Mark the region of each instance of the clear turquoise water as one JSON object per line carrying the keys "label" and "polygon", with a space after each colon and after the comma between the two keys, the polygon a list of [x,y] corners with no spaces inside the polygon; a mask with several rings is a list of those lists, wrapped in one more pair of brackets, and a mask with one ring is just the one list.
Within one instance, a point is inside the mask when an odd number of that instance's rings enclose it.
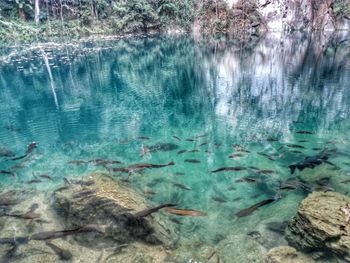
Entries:
{"label": "clear turquoise water", "polygon": [[[261,40],[253,40],[248,47],[225,36],[197,41],[189,36],[132,38],[113,41],[89,41],[42,48],[19,47],[2,49],[0,70],[0,146],[11,150],[18,156],[24,154],[29,143],[35,141],[39,144],[29,159],[9,161],[7,157],[0,158],[0,170],[16,171],[17,177],[0,174],[2,188],[17,187],[50,191],[63,183],[63,177],[78,177],[93,171],[107,171],[102,167],[96,167],[92,163],[80,165],[68,164],[72,160],[88,160],[100,158],[119,160],[124,164],[112,166],[121,167],[137,163],[165,164],[173,160],[177,165],[146,171],[130,175],[114,173],[115,177],[128,178],[131,186],[143,193],[153,204],[176,202],[180,207],[198,210],[208,213],[206,217],[181,218],[180,230],[184,239],[199,240],[215,244],[230,234],[245,233],[255,229],[264,232],[268,236],[274,234],[264,230],[266,222],[287,220],[294,214],[299,203],[307,194],[301,190],[279,192],[279,184],[292,177],[288,166],[320,151],[312,148],[336,148],[343,153],[329,158],[341,169],[335,171],[332,166],[326,164],[294,174],[313,185],[318,178],[330,177],[329,187],[348,195],[349,186],[340,182],[349,178],[350,114],[350,43],[341,36],[335,36],[322,46],[310,36],[282,37],[270,34]],[[283,199],[261,208],[250,216],[239,219],[235,216],[236,212],[281,192]],[[224,166],[240,166],[274,170],[273,174],[255,174],[252,170],[233,172],[211,173],[211,171]],[[179,146],[176,150],[139,155],[143,146],[151,146],[157,143],[171,143]],[[53,181],[42,179],[42,183],[28,184],[35,174],[48,174],[53,177]],[[261,179],[259,184],[240,183],[234,182],[245,175]],[[250,152],[232,160],[229,155],[236,153],[235,143]],[[287,143],[302,145],[303,149],[287,148]],[[262,157],[258,152],[270,154],[276,161]],[[180,183],[192,189],[186,191],[173,184]],[[187,163],[184,159],[197,159],[201,163]],[[200,152],[178,154],[182,149]],[[296,134],[301,130],[310,131],[314,134]],[[148,136],[149,140],[137,139],[141,136]],[[45,61],[47,57],[52,79]],[[17,164],[24,164],[19,168],[10,168]],[[273,143],[267,138],[276,138]],[[174,139],[174,134],[182,140]],[[293,153],[296,149],[302,153]]]}

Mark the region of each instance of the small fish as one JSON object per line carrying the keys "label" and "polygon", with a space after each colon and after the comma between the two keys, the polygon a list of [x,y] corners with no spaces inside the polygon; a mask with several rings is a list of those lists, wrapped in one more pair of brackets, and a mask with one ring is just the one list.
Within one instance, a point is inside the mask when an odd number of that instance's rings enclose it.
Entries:
{"label": "small fish", "polygon": [[224,203],[228,201],[224,198],[216,196],[213,196],[212,199],[217,202],[222,203]]}
{"label": "small fish", "polygon": [[0,174],[5,174],[10,175],[14,177],[16,177],[16,173],[11,171],[1,170],[0,169]]}
{"label": "small fish", "polygon": [[168,207],[164,209],[169,213],[181,216],[206,216],[207,214],[203,212],[194,210],[182,209],[172,208]]}
{"label": "small fish", "polygon": [[235,167],[225,167],[219,168],[215,170],[212,171],[212,173],[215,173],[225,171],[239,171],[246,170],[246,168],[239,166]]}
{"label": "small fish", "polygon": [[233,154],[227,157],[233,159],[237,158],[244,157],[244,155],[240,154]]}
{"label": "small fish", "polygon": [[205,137],[209,134],[206,133],[204,134],[203,134],[195,136],[196,139]]}
{"label": "small fish", "polygon": [[97,192],[94,190],[85,190],[87,191],[82,191],[74,194],[73,197],[74,198],[80,198],[91,195]]}
{"label": "small fish", "polygon": [[179,183],[173,183],[173,185],[184,190],[191,190],[193,189],[189,187]]}
{"label": "small fish", "polygon": [[36,175],[39,177],[50,180],[54,180],[53,179],[50,175],[46,174],[39,174],[41,175]]}
{"label": "small fish", "polygon": [[172,136],[172,137],[177,140],[180,141],[182,141],[182,139],[175,135]]}
{"label": "small fish", "polygon": [[179,155],[184,153],[188,151],[186,150],[181,150],[176,153]]}
{"label": "small fish", "polygon": [[255,171],[256,173],[261,174],[272,174],[276,172],[273,170],[266,169],[263,169]]}
{"label": "small fish", "polygon": [[87,161],[90,163],[94,163],[96,166],[100,165],[115,164],[119,164],[122,162],[115,160],[99,159],[95,159]]}
{"label": "small fish", "polygon": [[196,141],[194,140],[196,139],[189,138],[187,139],[185,139],[185,141],[192,142]]}
{"label": "small fish", "polygon": [[314,134],[314,133],[310,131],[300,130],[301,131],[296,131],[297,134]]}
{"label": "small fish", "polygon": [[150,138],[145,136],[138,136],[140,137],[136,137],[136,139],[141,140],[150,140]]}
{"label": "small fish", "polygon": [[308,142],[310,141],[305,139],[304,140],[300,140],[297,142],[303,143]]}
{"label": "small fish", "polygon": [[346,180],[340,181],[340,183],[344,183],[345,184],[350,183],[350,179],[348,179]]}
{"label": "small fish", "polygon": [[312,148],[312,150],[317,151],[319,151],[323,149],[321,148]]}
{"label": "small fish", "polygon": [[258,152],[256,153],[272,161],[274,161],[276,160],[269,155],[265,153],[262,152]]}
{"label": "small fish", "polygon": [[79,165],[87,163],[86,161],[82,160],[72,160],[67,163],[72,164],[74,164],[79,166]]}
{"label": "small fish", "polygon": [[185,159],[184,162],[191,163],[201,163],[201,161],[196,159]]}
{"label": "small fish", "polygon": [[201,147],[209,144],[207,143],[209,142],[204,142],[200,144],[199,147]]}
{"label": "small fish", "polygon": [[255,178],[245,177],[238,179],[234,182],[238,183],[243,182],[251,183],[255,183],[260,182],[260,180]]}
{"label": "small fish", "polygon": [[335,189],[331,187],[327,186],[317,186],[312,189],[315,191],[324,192],[335,191]]}
{"label": "small fish", "polygon": [[305,149],[305,147],[300,145],[294,144],[286,144],[286,146],[290,148],[294,148]]}
{"label": "small fish", "polygon": [[38,179],[33,179],[26,182],[28,184],[41,183],[42,181]]}
{"label": "small fish", "polygon": [[303,152],[297,150],[293,150],[292,152],[291,150],[291,153],[298,154],[303,154]]}
{"label": "small fish", "polygon": [[197,153],[201,151],[195,149],[187,152],[191,153]]}
{"label": "small fish", "polygon": [[245,149],[241,147],[235,147],[235,151],[239,152],[250,153],[250,151]]}
{"label": "small fish", "polygon": [[178,145],[171,143],[158,143],[154,145],[148,147],[150,153],[151,152],[156,152],[160,151],[163,152],[168,151],[172,151],[178,149],[179,147]]}
{"label": "small fish", "polygon": [[147,216],[158,211],[163,208],[167,208],[166,209],[177,205],[175,204],[163,204],[152,208],[143,210],[132,215],[136,218],[142,218]]}
{"label": "small fish", "polygon": [[56,254],[59,258],[60,260],[64,260],[66,261],[71,260],[73,256],[71,252],[67,250],[59,248],[59,247],[48,241],[47,243],[46,241],[46,245],[52,249]]}
{"label": "small fish", "polygon": [[182,176],[186,174],[182,172],[175,172],[174,175]]}
{"label": "small fish", "polygon": [[268,137],[266,140],[269,142],[276,142],[279,140],[276,138],[272,137]]}
{"label": "small fish", "polygon": [[269,198],[267,199],[262,201],[252,206],[242,210],[237,213],[236,214],[237,217],[243,217],[251,215],[253,212],[259,208],[272,202],[275,201],[275,198]]}

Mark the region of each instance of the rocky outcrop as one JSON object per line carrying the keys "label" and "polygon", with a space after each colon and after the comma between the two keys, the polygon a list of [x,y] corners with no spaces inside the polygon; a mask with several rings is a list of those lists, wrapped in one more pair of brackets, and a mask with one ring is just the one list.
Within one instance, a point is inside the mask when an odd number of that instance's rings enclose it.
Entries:
{"label": "rocky outcrop", "polygon": [[264,259],[264,263],[314,263],[315,261],[311,258],[299,252],[294,248],[289,246],[282,246],[271,249],[268,253],[267,253]]}
{"label": "rocky outcrop", "polygon": [[289,222],[286,237],[290,244],[304,251],[331,251],[336,255],[350,260],[350,210],[349,206],[350,202],[350,198],[335,192],[314,192],[304,199],[299,208],[296,216]]}
{"label": "rocky outcrop", "polygon": [[[72,228],[87,224],[95,224],[105,227],[105,235],[96,237],[94,236],[90,238],[86,235],[83,236],[84,240],[80,240],[88,246],[94,240],[93,244],[104,244],[108,242],[123,244],[128,244],[138,240],[151,244],[158,245],[162,245],[166,247],[173,247],[177,240],[177,235],[174,224],[164,214],[156,213],[143,217],[136,217],[134,213],[147,209],[149,206],[140,195],[107,175],[101,174],[92,174],[93,181],[80,183],[80,185],[72,185],[55,192],[54,197],[54,208],[62,218],[67,226]],[[101,239],[100,242],[95,242],[96,238]]]}

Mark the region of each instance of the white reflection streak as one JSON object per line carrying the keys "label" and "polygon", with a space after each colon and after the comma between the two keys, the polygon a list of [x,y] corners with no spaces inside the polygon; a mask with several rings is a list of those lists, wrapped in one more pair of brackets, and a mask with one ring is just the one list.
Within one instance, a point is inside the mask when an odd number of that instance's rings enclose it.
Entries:
{"label": "white reflection streak", "polygon": [[41,49],[41,51],[47,70],[49,75],[51,88],[53,95],[55,103],[57,109],[59,109],[58,101],[53,79],[52,74],[49,63],[48,58],[45,52]]}

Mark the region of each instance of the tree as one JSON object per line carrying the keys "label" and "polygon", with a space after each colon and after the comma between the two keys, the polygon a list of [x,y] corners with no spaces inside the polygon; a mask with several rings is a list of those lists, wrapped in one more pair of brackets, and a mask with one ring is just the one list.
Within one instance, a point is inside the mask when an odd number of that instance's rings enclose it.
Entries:
{"label": "tree", "polygon": [[40,15],[40,11],[39,0],[35,0],[35,23],[37,24],[39,23]]}

